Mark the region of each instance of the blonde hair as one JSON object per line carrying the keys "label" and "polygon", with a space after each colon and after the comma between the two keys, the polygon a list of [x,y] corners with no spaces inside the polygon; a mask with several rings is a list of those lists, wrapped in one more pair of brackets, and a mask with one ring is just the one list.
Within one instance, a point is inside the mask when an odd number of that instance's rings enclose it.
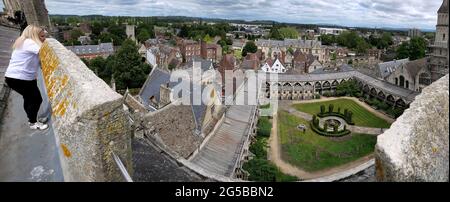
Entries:
{"label": "blonde hair", "polygon": [[24,30],[22,33],[20,37],[18,37],[12,47],[14,49],[21,47],[26,39],[30,39],[33,40],[40,48],[42,45],[42,43],[39,37],[39,35],[41,31],[45,31],[44,29],[35,25],[28,25]]}

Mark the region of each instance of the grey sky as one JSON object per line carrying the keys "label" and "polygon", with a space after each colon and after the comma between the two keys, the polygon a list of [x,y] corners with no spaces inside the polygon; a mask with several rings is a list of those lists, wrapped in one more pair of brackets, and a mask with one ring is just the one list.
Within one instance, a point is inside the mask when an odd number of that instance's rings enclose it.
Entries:
{"label": "grey sky", "polygon": [[82,0],[45,0],[50,14],[68,14],[85,15],[90,14],[136,16],[168,16],[173,15],[182,16],[253,20],[273,20],[281,22],[300,23],[317,23],[336,24],[350,26],[387,27],[434,29],[436,24],[437,11],[443,0],[324,0],[208,0]]}

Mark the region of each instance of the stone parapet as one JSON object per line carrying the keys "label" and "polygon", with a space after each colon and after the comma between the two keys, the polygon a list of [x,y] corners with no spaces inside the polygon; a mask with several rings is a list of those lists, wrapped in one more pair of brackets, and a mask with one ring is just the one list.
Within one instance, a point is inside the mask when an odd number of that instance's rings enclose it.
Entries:
{"label": "stone parapet", "polygon": [[120,157],[129,172],[132,172],[131,129],[127,113],[124,109],[124,101],[122,96],[110,89],[108,85],[95,75],[75,54],[68,50],[64,46],[54,39],[47,39],[40,51],[42,70],[47,93],[52,109],[52,122],[58,146],[60,150],[60,157],[65,181],[124,181],[112,155],[113,152]]}
{"label": "stone parapet", "polygon": [[411,105],[409,109],[392,125],[390,129],[383,134],[379,136],[376,148],[376,173],[378,181],[399,181],[403,182],[414,181],[449,181],[449,75],[446,76],[424,89],[421,95],[417,96],[415,101]]}

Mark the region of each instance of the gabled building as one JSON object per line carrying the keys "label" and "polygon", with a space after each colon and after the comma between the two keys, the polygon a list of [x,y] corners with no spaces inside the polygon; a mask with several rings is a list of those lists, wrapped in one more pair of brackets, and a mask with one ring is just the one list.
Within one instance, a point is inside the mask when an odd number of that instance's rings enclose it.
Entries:
{"label": "gabled building", "polygon": [[283,64],[282,64],[278,58],[274,61],[272,59],[268,59],[262,68],[262,71],[269,73],[285,73],[287,70]]}
{"label": "gabled building", "polygon": [[420,59],[403,63],[396,68],[394,72],[387,76],[385,80],[394,85],[414,91],[421,92],[423,88],[431,84],[431,79],[428,78],[429,72],[426,65],[428,58]]}

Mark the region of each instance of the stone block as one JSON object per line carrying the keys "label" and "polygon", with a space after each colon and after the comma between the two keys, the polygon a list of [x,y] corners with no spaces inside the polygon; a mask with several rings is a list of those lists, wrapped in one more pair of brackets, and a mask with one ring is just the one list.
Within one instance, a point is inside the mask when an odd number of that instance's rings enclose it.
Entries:
{"label": "stone block", "polygon": [[430,181],[434,182],[449,181],[449,75],[447,75],[426,88],[422,92],[405,112],[385,133],[379,136],[376,148],[376,173],[378,181],[398,181],[402,182],[419,181]]}

